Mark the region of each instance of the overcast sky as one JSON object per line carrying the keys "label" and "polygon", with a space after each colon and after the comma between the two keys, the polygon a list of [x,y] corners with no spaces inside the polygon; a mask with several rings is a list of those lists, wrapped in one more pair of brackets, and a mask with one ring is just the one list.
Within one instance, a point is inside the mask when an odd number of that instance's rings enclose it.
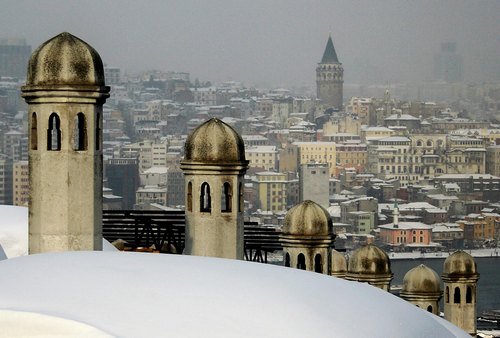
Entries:
{"label": "overcast sky", "polygon": [[44,41],[63,31],[67,31],[83,39],[97,49],[106,64],[123,68],[127,72],[155,69],[191,72],[191,77],[218,82],[229,80],[241,81],[247,85],[268,85],[289,87],[314,84],[316,64],[320,61],[330,31],[339,58],[344,66],[346,83],[380,83],[413,82],[432,79],[433,54],[440,50],[439,44],[444,41],[456,41],[458,51],[463,57],[465,78],[469,81],[483,81],[500,74],[500,1],[396,0],[316,0],[259,0],[245,1],[231,0],[205,1],[183,0],[179,1],[97,0],[75,1],[3,0],[0,4],[0,38],[23,37],[35,48]]}

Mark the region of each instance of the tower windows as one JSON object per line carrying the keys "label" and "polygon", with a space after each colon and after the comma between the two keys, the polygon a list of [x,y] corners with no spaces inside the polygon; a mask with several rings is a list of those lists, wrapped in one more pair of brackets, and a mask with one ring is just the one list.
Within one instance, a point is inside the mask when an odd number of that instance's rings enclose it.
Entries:
{"label": "tower windows", "polygon": [[290,257],[289,253],[286,253],[285,258],[285,267],[290,267]]}
{"label": "tower windows", "polygon": [[454,294],[454,303],[456,304],[460,304],[461,300],[461,296],[460,289],[459,287],[455,287]]}
{"label": "tower windows", "polygon": [[79,151],[87,150],[87,133],[86,122],[84,114],[80,112],[81,113],[78,113],[75,119],[74,133],[73,138],[74,136],[74,145],[73,149]]}
{"label": "tower windows", "polygon": [[317,254],[315,255],[314,264],[314,271],[320,273],[322,273],[322,258],[321,254]]}
{"label": "tower windows", "polygon": [[225,182],[222,187],[221,202],[221,212],[231,212],[232,208],[232,190],[231,185],[227,182]]}
{"label": "tower windows", "polygon": [[466,303],[472,303],[472,288],[469,286],[467,286],[466,291]]}
{"label": "tower windows", "polygon": [[47,137],[47,150],[52,151],[59,151],[61,148],[61,139],[60,120],[59,116],[55,113],[52,113],[49,118],[48,124]]}
{"label": "tower windows", "polygon": [[203,212],[211,212],[211,204],[210,187],[208,183],[204,182],[201,186],[200,203],[200,211]]}
{"label": "tower windows", "polygon": [[297,258],[297,269],[306,270],[306,265],[305,258],[304,254],[300,253]]}
{"label": "tower windows", "polygon": [[240,181],[239,186],[239,199],[238,203],[239,207],[239,212],[243,212],[244,206],[244,194],[243,185]]}
{"label": "tower windows", "polygon": [[427,311],[431,313],[433,312],[433,308],[432,305],[430,305],[427,307]]}
{"label": "tower windows", "polygon": [[449,298],[449,288],[450,287],[446,286],[445,297],[445,302],[448,303],[449,303],[450,299]]}
{"label": "tower windows", "polygon": [[35,112],[33,112],[31,120],[31,131],[30,138],[31,150],[37,150],[38,137],[37,132],[37,116]]}
{"label": "tower windows", "polygon": [[191,212],[192,210],[192,182],[190,182],[188,183],[187,196],[187,210]]}
{"label": "tower windows", "polygon": [[100,124],[100,114],[99,111],[96,115],[96,122],[95,133],[95,143],[96,141],[95,148],[96,150],[100,150],[100,145],[101,141],[100,137],[101,133]]}

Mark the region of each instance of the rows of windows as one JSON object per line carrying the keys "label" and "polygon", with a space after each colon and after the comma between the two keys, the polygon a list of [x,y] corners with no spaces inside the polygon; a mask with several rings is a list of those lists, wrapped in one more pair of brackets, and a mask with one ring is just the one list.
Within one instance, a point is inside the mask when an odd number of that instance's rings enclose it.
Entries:
{"label": "rows of windows", "polygon": [[[463,300],[461,296],[461,291],[459,287],[458,286],[454,288],[453,293],[453,303],[458,304],[462,304]],[[471,286],[467,286],[466,288],[465,303],[469,304],[472,303],[473,299],[473,290]],[[447,285],[445,293],[445,301],[446,303],[450,303],[450,289]]]}
{"label": "rows of windows", "polygon": [[[323,271],[323,263],[321,254],[316,254],[314,258],[314,271],[320,273],[324,272]],[[296,269],[306,270],[306,266],[305,255],[301,253],[297,256],[297,264]],[[291,266],[290,257],[289,253],[285,253],[285,264],[286,268]]]}
{"label": "rows of windows", "polygon": [[[200,212],[206,212],[210,213],[212,210],[212,198],[210,185],[206,182],[202,182],[200,189],[200,194],[199,198],[200,204]],[[228,182],[224,182],[221,188],[221,201],[220,199],[221,212],[231,212],[232,210],[233,190],[231,184]],[[193,186],[192,182],[188,182],[187,193],[187,211],[193,211]],[[244,200],[243,195],[243,188],[242,183],[239,184],[238,203],[238,211],[241,212],[243,211],[243,204]]]}
{"label": "rows of windows", "polygon": [[[76,115],[73,126],[73,150],[78,151],[82,151],[87,150],[88,145],[87,132],[87,123],[85,115],[81,112]],[[60,118],[58,114],[54,112],[49,116],[47,134],[47,150],[52,151],[57,151],[61,150],[61,143],[62,139]],[[30,141],[32,150],[38,150],[38,122],[37,113],[33,111],[31,119]],[[100,114],[97,112],[96,127],[96,150],[99,150],[100,144]]]}

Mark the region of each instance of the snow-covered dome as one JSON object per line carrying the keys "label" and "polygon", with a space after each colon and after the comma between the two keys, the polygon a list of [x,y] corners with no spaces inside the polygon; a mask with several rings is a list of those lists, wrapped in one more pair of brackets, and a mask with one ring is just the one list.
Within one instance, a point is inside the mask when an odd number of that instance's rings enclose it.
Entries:
{"label": "snow-covered dome", "polygon": [[[16,206],[0,205],[0,215],[2,215],[2,221],[0,235],[0,245],[3,249],[7,258],[12,258],[28,255],[28,230],[29,226],[28,215],[28,207]],[[117,249],[105,239],[103,237],[103,251],[117,251]],[[0,252],[0,261],[2,256]]]}
{"label": "snow-covered dome", "polygon": [[390,260],[386,252],[376,246],[371,244],[367,244],[359,248],[352,253],[349,259],[348,270],[349,274],[378,275],[391,274]]}
{"label": "snow-covered dome", "polygon": [[26,87],[32,87],[52,85],[81,86],[104,86],[105,82],[104,77],[104,70],[102,61],[97,51],[85,42],[67,32],[63,32],[44,43],[33,52],[28,65],[27,78]]}
{"label": "snow-covered dome", "polygon": [[196,128],[188,137],[185,144],[185,158],[184,162],[198,162],[214,164],[232,164],[244,162],[246,163],[245,156],[244,142],[240,135],[230,126],[217,118],[212,118]]}
{"label": "snow-covered dome", "polygon": [[439,277],[437,273],[432,269],[421,263],[420,265],[408,271],[405,275],[403,280],[403,284],[401,294],[436,294],[434,293],[440,294],[441,290],[440,286],[441,282]]}
{"label": "snow-covered dome", "polygon": [[306,200],[290,209],[285,216],[282,231],[282,235],[305,236],[331,236],[332,232],[332,223],[329,212],[318,204],[310,200]]}
{"label": "snow-covered dome", "polygon": [[[463,331],[437,316],[430,314],[399,298],[366,284],[350,282],[330,276],[277,266],[234,260],[203,257],[122,252],[59,252],[21,257],[0,262],[0,310],[30,312],[80,322],[115,337],[145,337],[163,335],[174,337],[315,337],[437,337],[441,338],[470,337]],[[2,323],[2,333],[31,325],[31,319],[20,316],[7,323]],[[37,335],[51,336],[50,326]],[[162,282],[153,284],[151,276]]]}
{"label": "snow-covered dome", "polygon": [[463,251],[457,251],[452,254],[445,259],[443,270],[443,276],[467,276],[478,275],[477,271],[477,267],[476,263],[471,255]]}
{"label": "snow-covered dome", "polygon": [[37,337],[64,337],[83,338],[87,337],[98,338],[110,338],[114,337],[92,326],[77,321],[55,316],[51,316],[38,313],[22,311],[0,310],[0,325],[1,329],[0,337],[18,338]]}
{"label": "snow-covered dome", "polygon": [[7,258],[11,258],[26,255],[28,254],[28,207],[0,205],[0,215],[2,215],[2,222],[0,234],[0,244],[5,252]]}

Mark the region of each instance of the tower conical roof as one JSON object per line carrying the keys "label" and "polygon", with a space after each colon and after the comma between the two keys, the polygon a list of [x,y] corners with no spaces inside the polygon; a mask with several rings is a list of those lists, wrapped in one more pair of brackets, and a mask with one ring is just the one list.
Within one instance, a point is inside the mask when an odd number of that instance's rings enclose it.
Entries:
{"label": "tower conical roof", "polygon": [[339,63],[338,58],[332,41],[331,34],[328,39],[326,47],[322,58],[321,63]]}

